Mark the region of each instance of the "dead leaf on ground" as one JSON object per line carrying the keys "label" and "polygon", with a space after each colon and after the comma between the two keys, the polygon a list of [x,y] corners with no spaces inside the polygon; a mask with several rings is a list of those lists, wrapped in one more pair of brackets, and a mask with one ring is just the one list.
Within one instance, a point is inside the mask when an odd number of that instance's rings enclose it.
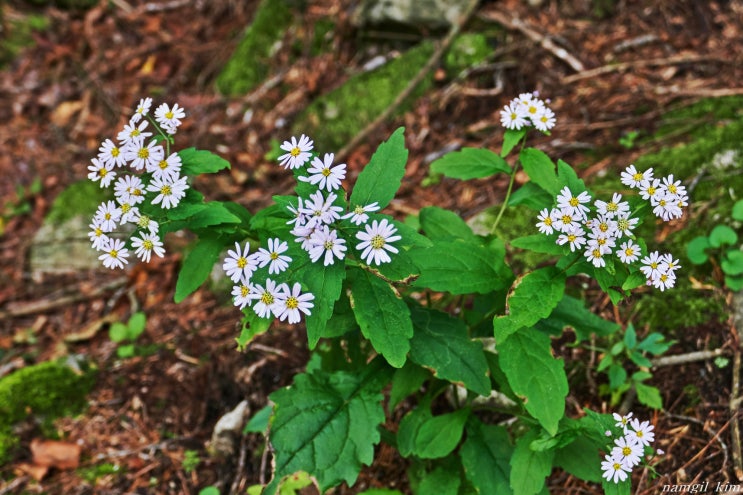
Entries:
{"label": "dead leaf on ground", "polygon": [[33,458],[33,463],[37,466],[51,467],[59,469],[74,469],[78,467],[82,448],[78,444],[69,442],[48,440],[32,439],[30,447]]}

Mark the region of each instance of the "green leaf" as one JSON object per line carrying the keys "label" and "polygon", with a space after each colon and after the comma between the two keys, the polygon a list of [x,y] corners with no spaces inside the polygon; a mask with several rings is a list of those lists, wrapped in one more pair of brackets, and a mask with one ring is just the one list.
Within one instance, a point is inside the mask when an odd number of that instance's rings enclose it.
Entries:
{"label": "green leaf", "polygon": [[221,157],[209,151],[203,150],[198,150],[192,147],[178,152],[182,162],[181,174],[188,175],[197,175],[203,173],[215,173],[221,170],[230,168],[230,163]]}
{"label": "green leaf", "polygon": [[128,324],[128,338],[131,340],[136,340],[143,332],[145,328],[146,324],[146,315],[142,312],[135,312],[130,318]]}
{"label": "green leaf", "polygon": [[415,259],[421,275],[413,284],[414,287],[425,288],[456,294],[480,293],[484,294],[506,287],[510,281],[510,271],[505,264],[503,257],[483,246],[464,242],[440,241],[427,248],[413,248],[408,253]]}
{"label": "green leaf", "polygon": [[389,139],[381,144],[373,155],[370,161],[364,168],[359,175],[350,198],[350,203],[352,208],[356,205],[367,205],[377,201],[381,209],[386,207],[393,198],[399,188],[405,171],[405,167],[409,151],[405,147],[404,128],[400,127],[392,134]]}
{"label": "green leaf", "polygon": [[401,491],[395,490],[385,489],[381,489],[373,488],[375,489],[370,489],[359,493],[358,495],[403,495]]}
{"label": "green leaf", "polygon": [[653,363],[639,351],[634,350],[630,352],[630,357],[631,361],[635,363],[638,366],[642,367],[651,368]]}
{"label": "green leaf", "polygon": [[564,253],[565,247],[557,244],[556,243],[554,238],[541,234],[535,234],[517,238],[511,241],[511,246],[539,253],[554,255],[560,255]]}
{"label": "green leaf", "polygon": [[739,275],[737,276],[733,276],[725,275],[725,286],[730,290],[734,292],[739,291],[743,289],[743,276]]}
{"label": "green leaf", "polygon": [[421,495],[426,494],[449,495],[457,495],[461,484],[459,473],[447,468],[443,466],[438,466],[433,471],[425,473],[424,477],[421,479],[416,493]]}
{"label": "green leaf", "polygon": [[132,344],[126,344],[117,348],[117,356],[123,359],[132,357],[136,355],[136,347]]}
{"label": "green leaf", "polygon": [[238,350],[242,350],[256,337],[266,332],[273,322],[273,318],[262,318],[255,313],[252,309],[246,309],[244,317],[242,321],[242,327],[240,335],[236,340],[238,346]]}
{"label": "green leaf", "polygon": [[731,214],[732,218],[739,221],[743,221],[743,200],[738,200],[733,206],[732,212]]}
{"label": "green leaf", "polygon": [[194,214],[188,218],[188,228],[192,230],[209,226],[224,224],[240,224],[242,219],[235,215],[220,202],[213,201],[203,204],[204,208]]}
{"label": "green leaf", "polygon": [[558,181],[560,189],[567,186],[573,194],[578,194],[586,190],[586,187],[583,181],[577,175],[572,166],[562,160],[558,160],[557,164],[558,176]]}
{"label": "green leaf", "polygon": [[583,480],[598,483],[602,481],[602,472],[600,467],[600,463],[597,457],[597,453],[604,445],[599,446],[597,443],[585,437],[578,437],[566,446],[557,449],[554,456],[555,465],[563,469],[567,472]]}
{"label": "green leaf", "polygon": [[551,473],[554,450],[535,451],[531,449],[530,444],[538,437],[537,433],[532,430],[528,432],[517,440],[513,454],[510,461],[511,466],[510,477],[510,485],[514,494],[523,495],[533,495],[540,492],[545,487],[545,479]]}
{"label": "green leaf", "polygon": [[625,481],[618,483],[607,481],[603,478],[601,484],[605,495],[631,495],[631,479],[629,476]]}
{"label": "green leaf", "polygon": [[310,349],[314,348],[321,337],[327,336],[325,331],[328,320],[332,317],[335,303],[340,298],[342,286],[346,274],[345,265],[340,262],[325,266],[318,263],[307,263],[298,273],[297,278],[307,286],[307,290],[315,296],[314,303],[311,314],[305,318],[308,342]]}
{"label": "green leaf", "polygon": [[501,366],[514,393],[523,398],[526,410],[553,436],[557,433],[559,421],[563,418],[565,410],[565,401],[569,388],[562,360],[555,359],[552,354],[550,338],[542,333],[528,330],[515,333],[503,342],[497,342]]}
{"label": "green leaf", "polygon": [[645,275],[641,271],[637,270],[629,274],[627,278],[621,286],[622,290],[628,291],[646,284],[647,279]]}
{"label": "green leaf", "polygon": [[634,385],[637,395],[638,400],[643,404],[651,408],[659,410],[662,409],[663,405],[662,397],[658,388],[644,384],[639,382],[635,382]]}
{"label": "green leaf", "polygon": [[515,332],[523,327],[530,327],[535,324],[541,319],[548,317],[563,297],[565,285],[565,274],[553,266],[548,266],[520,276],[513,285],[507,299],[508,315],[496,316],[493,321],[495,338],[499,345]]}
{"label": "green leaf", "polygon": [[403,367],[395,371],[390,392],[389,407],[390,411],[394,410],[399,403],[408,396],[418,391],[424,382],[430,377],[430,373],[425,369],[409,360],[408,360]]}
{"label": "green leaf", "polygon": [[461,439],[465,423],[470,415],[470,409],[462,409],[455,412],[434,416],[423,421],[419,428],[417,429],[414,441],[414,454],[421,458],[428,459],[445,457],[455,449]]}
{"label": "green leaf", "polygon": [[550,157],[540,150],[533,148],[526,148],[520,152],[519,158],[524,170],[532,181],[554,197],[560,192],[561,187],[556,175],[556,171],[555,166]]}
{"label": "green leaf", "polygon": [[698,236],[690,241],[687,245],[686,249],[688,257],[693,264],[698,265],[706,263],[708,259],[708,255],[706,251],[710,246],[709,239],[705,236]]}
{"label": "green leaf", "polygon": [[716,225],[713,229],[709,237],[709,242],[710,246],[716,248],[725,245],[734,245],[737,243],[738,237],[735,231],[731,228],[725,225]]}
{"label": "green leaf", "polygon": [[269,396],[275,405],[271,428],[271,441],[274,451],[274,477],[264,493],[275,493],[278,482],[283,476],[299,471],[305,471],[316,477],[322,493],[345,480],[350,486],[355,482],[362,465],[368,465],[373,461],[374,445],[380,441],[379,426],[385,419],[381,391],[391,376],[391,369],[378,359],[371,363],[362,374],[342,372],[329,373],[320,371],[296,375],[293,385],[275,392]]}
{"label": "green leaf", "polygon": [[608,372],[609,382],[609,386],[612,391],[617,389],[626,382],[627,378],[627,373],[623,366],[615,363],[609,367]]}
{"label": "green leaf", "polygon": [[364,270],[349,270],[349,276],[351,283],[351,303],[358,323],[364,336],[371,341],[372,345],[376,351],[383,355],[391,366],[399,368],[405,364],[407,354],[410,348],[410,339],[413,335],[413,328],[408,307],[386,282]]}
{"label": "green leaf", "polygon": [[643,351],[645,351],[657,356],[667,351],[673,343],[664,340],[665,338],[662,334],[655,332],[649,334],[638,344],[637,349]]}
{"label": "green leaf", "polygon": [[202,489],[198,492],[198,495],[220,495],[220,491],[217,487],[213,486],[209,486]]}
{"label": "green leaf", "polygon": [[457,179],[465,180],[488,177],[500,172],[511,174],[511,168],[503,158],[490,150],[482,148],[463,148],[462,150],[449,153],[431,163],[430,168],[433,173],[443,174],[449,177]]}
{"label": "green leaf", "polygon": [[577,343],[590,339],[592,334],[601,337],[610,335],[618,331],[621,327],[617,324],[600,317],[586,307],[584,301],[565,294],[547,319],[539,323],[548,323],[552,326],[558,327],[562,330],[567,327],[574,328]]}
{"label": "green leaf", "polygon": [[517,189],[511,196],[508,203],[509,206],[523,205],[535,211],[540,211],[545,208],[552,208],[555,202],[555,196],[549,193],[533,182],[527,182]]}
{"label": "green leaf", "polygon": [[263,434],[267,432],[271,416],[273,412],[273,405],[266,405],[251,417],[243,429],[243,434],[252,433],[258,433]]}
{"label": "green leaf", "polygon": [[720,265],[724,273],[731,276],[743,274],[743,252],[738,250],[728,250],[723,257]]}
{"label": "green leaf", "polygon": [[480,495],[509,495],[513,493],[510,486],[510,461],[513,451],[507,431],[503,426],[483,424],[473,417],[466,427],[467,436],[459,452],[467,479],[475,486]]}
{"label": "green leaf", "polygon": [[109,338],[114,342],[121,342],[129,339],[129,332],[128,327],[123,323],[119,322],[115,322],[110,325],[109,332]]}
{"label": "green leaf", "polygon": [[504,158],[506,157],[526,134],[528,128],[524,128],[517,130],[511,129],[507,129],[504,133],[504,140],[500,156]]}
{"label": "green leaf", "polygon": [[186,297],[195,291],[208,277],[215,263],[219,257],[224,247],[223,241],[216,237],[203,237],[198,240],[192,251],[188,254],[184,260],[177,280],[174,299],[176,303],[183,301]]}
{"label": "green leaf", "polygon": [[626,349],[634,349],[637,344],[637,337],[636,332],[633,325],[630,323],[627,328],[624,335],[623,339]]}
{"label": "green leaf", "polygon": [[454,212],[434,206],[422,208],[419,213],[420,225],[427,237],[435,241],[438,240],[449,241],[458,239],[477,244],[481,239],[475,235],[472,230],[462,218]]}
{"label": "green leaf", "polygon": [[413,307],[410,312],[415,332],[411,341],[410,357],[412,361],[432,371],[437,378],[460,384],[481,395],[486,396],[490,394],[491,388],[490,380],[487,375],[488,366],[481,342],[469,339],[466,326],[461,319],[454,318],[445,313],[421,307]]}

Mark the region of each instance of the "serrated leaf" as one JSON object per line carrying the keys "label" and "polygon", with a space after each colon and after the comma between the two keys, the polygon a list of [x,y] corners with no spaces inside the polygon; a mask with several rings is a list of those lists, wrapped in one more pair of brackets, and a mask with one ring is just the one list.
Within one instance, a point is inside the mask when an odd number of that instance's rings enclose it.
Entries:
{"label": "serrated leaf", "polygon": [[578,194],[586,190],[586,186],[582,179],[579,178],[572,166],[562,160],[558,160],[557,163],[558,181],[560,189],[567,186],[573,194]]}
{"label": "serrated leaf", "polygon": [[445,176],[457,179],[465,180],[488,177],[500,172],[510,174],[512,169],[503,158],[497,154],[487,149],[481,148],[464,148],[459,151],[450,152],[430,164],[431,172],[445,175]]}
{"label": "serrated leaf", "polygon": [[511,272],[505,264],[503,257],[491,250],[480,245],[464,242],[440,241],[427,248],[414,248],[408,253],[415,259],[421,275],[413,284],[414,287],[429,288],[433,290],[458,294],[479,293],[484,294],[506,287],[511,280],[505,276]]}
{"label": "serrated leaf", "polygon": [[713,229],[709,236],[709,245],[716,248],[725,245],[736,245],[738,238],[737,233],[731,228],[725,225],[716,225]]}
{"label": "serrated leaf", "polygon": [[364,336],[369,339],[376,351],[383,355],[391,366],[399,368],[404,365],[410,346],[410,339],[413,335],[413,328],[408,307],[386,282],[371,274],[361,269],[348,271],[351,284],[351,300],[354,314]]}
{"label": "serrated leaf", "polygon": [[520,495],[533,495],[540,492],[545,487],[545,480],[551,471],[554,454],[554,450],[539,451],[535,451],[530,448],[530,443],[538,437],[535,431],[529,431],[517,440],[513,454],[510,461],[511,468],[510,475],[510,485],[514,493]]}
{"label": "serrated leaf", "polygon": [[404,128],[400,127],[386,141],[380,144],[370,161],[364,168],[359,175],[350,198],[350,205],[367,205],[376,201],[382,209],[393,199],[400,186],[408,156],[408,151],[405,147]]}
{"label": "serrated leaf", "polygon": [[592,334],[600,337],[610,335],[616,332],[621,328],[618,324],[604,319],[597,315],[586,307],[584,301],[565,294],[550,315],[548,319],[544,321],[561,328],[570,327],[574,329],[576,336],[576,341],[581,342],[590,339]]}
{"label": "serrated leaf", "polygon": [[659,410],[662,409],[663,405],[662,397],[658,388],[640,383],[635,381],[634,386],[637,393],[637,398],[639,402],[651,408]]}
{"label": "serrated leaf", "polygon": [[738,275],[743,274],[743,252],[738,250],[729,250],[724,254],[720,265],[723,271],[728,275]]}
{"label": "serrated leaf", "polygon": [[706,263],[708,259],[708,255],[705,250],[710,247],[709,239],[705,236],[698,236],[690,241],[687,245],[686,249],[687,255],[691,262],[696,265],[700,265]]}
{"label": "serrated leaf", "polygon": [[626,371],[623,366],[613,363],[609,368],[607,373],[609,378],[609,386],[611,390],[616,390],[627,381],[627,375]]}
{"label": "serrated leaf", "polygon": [[235,215],[220,202],[213,201],[203,204],[204,208],[190,216],[187,220],[188,228],[192,230],[214,225],[227,224],[237,224],[241,223],[241,219]]}
{"label": "serrated leaf", "polygon": [[230,163],[223,158],[207,150],[198,150],[192,147],[178,152],[182,163],[181,174],[188,175],[196,175],[204,173],[215,173],[221,170],[230,168]]}
{"label": "serrated leaf", "polygon": [[177,279],[174,299],[176,303],[180,302],[197,289],[207,278],[211,272],[213,266],[219,257],[224,247],[223,241],[215,237],[203,237],[198,240],[195,246],[184,260]]}
{"label": "serrated leaf", "polygon": [[416,493],[421,495],[426,494],[447,495],[458,495],[459,489],[461,484],[461,480],[458,472],[448,469],[443,466],[439,466],[431,471],[426,473],[420,481],[417,492]]}
{"label": "serrated leaf", "polygon": [[340,372],[329,373],[320,371],[296,375],[293,384],[270,395],[275,407],[271,427],[271,441],[274,451],[274,477],[264,493],[275,493],[278,482],[283,476],[299,471],[305,471],[316,477],[322,492],[344,481],[351,485],[355,482],[362,465],[368,465],[373,461],[374,445],[380,441],[379,426],[384,420],[381,390],[391,375],[391,369],[377,359],[369,365],[363,374]]}
{"label": "serrated leaf", "polygon": [[557,244],[556,243],[554,238],[541,234],[535,234],[517,238],[511,241],[511,246],[521,249],[529,250],[534,252],[555,255],[561,255],[564,251],[564,247]]}
{"label": "serrated leaf", "polygon": [[315,347],[320,338],[328,336],[325,332],[326,325],[332,316],[335,303],[340,297],[343,283],[346,273],[345,266],[340,261],[324,267],[319,263],[309,263],[299,270],[297,277],[307,286],[307,290],[315,296],[312,313],[305,318],[308,342],[310,349]]}
{"label": "serrated leaf", "polygon": [[520,152],[519,158],[524,170],[532,181],[554,197],[560,192],[561,187],[557,177],[555,165],[549,157],[543,151],[533,148],[526,148]]}
{"label": "serrated leaf", "polygon": [[638,344],[637,348],[640,350],[645,351],[657,356],[667,351],[669,347],[673,344],[664,340],[665,338],[662,334],[655,332],[649,334]]}
{"label": "serrated leaf", "polygon": [[602,476],[602,472],[600,468],[600,463],[597,459],[597,453],[601,448],[605,448],[605,445],[597,445],[597,443],[584,437],[578,437],[567,445],[556,450],[555,455],[555,465],[560,467],[569,473],[583,480],[597,483],[601,482]]}
{"label": "serrated leaf", "polygon": [[421,228],[429,239],[446,241],[459,239],[468,242],[479,243],[480,239],[475,235],[470,227],[460,216],[453,212],[439,207],[431,206],[420,209],[419,218]]}
{"label": "serrated leaf", "polygon": [[480,420],[472,419],[466,427],[467,437],[459,452],[467,479],[474,485],[480,495],[509,495],[513,493],[510,486],[510,461],[513,451],[507,431],[503,426],[481,424]]}
{"label": "serrated leaf", "polygon": [[637,343],[637,335],[633,325],[630,323],[627,327],[623,339],[626,348],[630,349],[634,349]]}
{"label": "serrated leaf", "polygon": [[421,307],[412,307],[411,313],[414,329],[414,334],[411,340],[410,359],[433,372],[436,377],[461,385],[483,396],[489,395],[491,390],[490,380],[487,375],[488,366],[481,343],[470,339],[467,335],[466,324],[460,319],[454,318],[445,313]]}
{"label": "serrated leaf", "polygon": [[273,412],[273,405],[266,405],[252,416],[248,421],[243,429],[243,434],[252,433],[259,433],[264,434],[268,429],[270,418]]}
{"label": "serrated leaf", "polygon": [[630,273],[626,280],[621,285],[622,290],[628,291],[646,284],[647,278],[640,270]]}
{"label": "serrated leaf", "polygon": [[512,129],[507,129],[504,133],[504,140],[500,156],[505,158],[521,140],[526,134],[528,128],[523,128],[518,130]]}
{"label": "serrated leaf", "polygon": [[555,359],[552,354],[549,337],[539,332],[525,330],[513,334],[503,342],[497,342],[501,367],[514,393],[523,398],[526,410],[552,435],[557,433],[559,421],[563,418],[565,410],[565,398],[569,390],[562,360]]}

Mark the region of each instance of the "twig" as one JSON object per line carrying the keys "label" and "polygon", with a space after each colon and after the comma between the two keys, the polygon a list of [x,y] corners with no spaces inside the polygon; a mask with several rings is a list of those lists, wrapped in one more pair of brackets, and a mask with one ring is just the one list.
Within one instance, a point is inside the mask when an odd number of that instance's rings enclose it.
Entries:
{"label": "twig", "polygon": [[[677,471],[682,471],[692,464],[704,454],[712,444],[715,440],[723,446],[723,449],[726,448],[720,439],[720,435],[727,429],[730,424],[730,421],[728,421],[716,432],[711,440],[695,455],[690,459],[682,466]],[[714,432],[711,428],[707,427],[710,430]]]}
{"label": "twig", "polygon": [[710,61],[709,55],[678,55],[673,57],[635,60],[629,62],[615,63],[602,66],[593,69],[580,71],[579,73],[562,78],[561,83],[568,84],[580,80],[591,78],[613,72],[619,72],[633,68],[653,66],[679,65],[683,64]]}
{"label": "twig", "polygon": [[235,470],[236,474],[230,489],[229,494],[234,495],[245,492],[244,483],[246,483],[242,474],[245,470],[247,454],[247,435],[242,435],[239,455],[238,464]]}
{"label": "twig", "polygon": [[447,36],[442,40],[426,63],[404,89],[386,109],[361,131],[345,146],[336,154],[336,161],[343,161],[354,148],[363,141],[376,129],[391,116],[394,111],[410,96],[415,89],[432,69],[452,43],[474,11],[478,3],[478,0],[470,0],[459,21],[453,24]]}
{"label": "twig", "polygon": [[701,88],[695,89],[683,88],[676,86],[669,87],[658,87],[654,88],[655,94],[660,95],[672,94],[678,96],[691,96],[703,98],[717,98],[729,96],[736,96],[743,95],[743,88],[721,88],[717,89]]}
{"label": "twig", "polygon": [[710,350],[696,351],[680,355],[666,356],[656,358],[651,360],[653,367],[669,366],[683,364],[711,359],[725,354],[724,349],[719,348],[714,350]]}
{"label": "twig", "polygon": [[21,476],[16,478],[3,488],[0,488],[0,495],[5,495],[5,494],[13,492],[13,490],[22,485],[30,480],[30,477],[26,476]]}
{"label": "twig", "polygon": [[585,71],[584,66],[581,61],[571,54],[565,49],[556,45],[549,36],[546,36],[538,32],[530,26],[524,21],[516,17],[512,18],[501,12],[497,11],[492,11],[483,14],[483,17],[495,21],[509,29],[514,29],[519,31],[533,41],[537,43],[543,48],[551,53],[556,57],[568,64],[575,71],[581,73]]}
{"label": "twig", "polygon": [[732,455],[734,471],[738,481],[743,481],[743,458],[741,452],[741,431],[738,413],[742,399],[739,395],[741,364],[741,353],[739,348],[736,348],[733,359],[733,373],[731,397],[729,404],[729,408],[732,418],[731,435],[732,451]]}

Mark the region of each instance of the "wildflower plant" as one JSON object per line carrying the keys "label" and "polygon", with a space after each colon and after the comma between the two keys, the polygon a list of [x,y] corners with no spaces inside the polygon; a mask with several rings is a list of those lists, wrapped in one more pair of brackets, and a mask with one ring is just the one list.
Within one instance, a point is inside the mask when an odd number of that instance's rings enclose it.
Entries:
{"label": "wildflower plant", "polygon": [[[592,277],[616,305],[641,285],[670,290],[680,267],[672,255],[649,252],[647,243],[635,235],[636,228],[651,212],[665,221],[681,216],[688,200],[679,181],[671,176],[659,179],[630,167],[621,176],[627,189],[600,198],[592,193],[569,165],[525,144],[529,129],[550,133],[557,121],[553,111],[534,94],[524,93],[505,106],[500,118],[506,129],[501,152],[469,147],[448,154],[431,164],[432,172],[463,180],[506,174],[509,180],[506,196],[491,229],[494,233],[508,206],[524,205],[534,210],[534,233],[514,240],[476,234],[458,214],[432,205],[401,221],[385,213],[403,181],[408,154],[402,127],[381,144],[357,176],[329,150],[316,150],[311,136],[294,136],[283,142],[276,166],[295,178],[294,190],[273,197],[273,204],[253,213],[234,202],[207,201],[192,187],[194,175],[222,171],[230,164],[212,153],[191,148],[173,152],[176,131],[187,116],[181,106],[162,104],[151,114],[152,101],[144,98],[116,140],[106,139],[89,169],[90,178],[113,191],[114,199],[101,204],[91,221],[90,241],[105,267],[124,268],[133,254],[144,262],[165,255],[164,233],[187,228],[199,237],[182,265],[175,289],[176,302],[197,290],[218,262],[232,283],[231,295],[244,324],[236,343],[242,350],[276,321],[303,325],[313,357],[305,372],[295,376],[293,384],[270,395],[271,405],[250,421],[255,431],[266,431],[273,458],[273,477],[262,493],[276,494],[283,480],[303,471],[310,474],[322,492],[343,482],[353,485],[362,467],[373,462],[375,446],[383,439],[409,460],[411,485],[416,493],[541,493],[554,466],[582,479],[602,484],[607,493],[630,494],[630,470],[643,456],[637,445],[650,436],[650,424],[641,423],[608,448],[605,432],[614,427],[613,417],[586,409],[577,419],[567,415],[565,403],[570,387],[563,359],[555,357],[551,339],[572,327],[578,344],[619,332],[621,327],[594,314],[565,290],[569,276]],[[552,254],[555,262],[516,274],[506,261],[509,248]],[[514,178],[521,167],[530,180],[514,192]],[[387,422],[405,402],[405,414],[393,429]],[[505,159],[518,148],[513,166]],[[621,460],[611,452],[621,449]]]}

